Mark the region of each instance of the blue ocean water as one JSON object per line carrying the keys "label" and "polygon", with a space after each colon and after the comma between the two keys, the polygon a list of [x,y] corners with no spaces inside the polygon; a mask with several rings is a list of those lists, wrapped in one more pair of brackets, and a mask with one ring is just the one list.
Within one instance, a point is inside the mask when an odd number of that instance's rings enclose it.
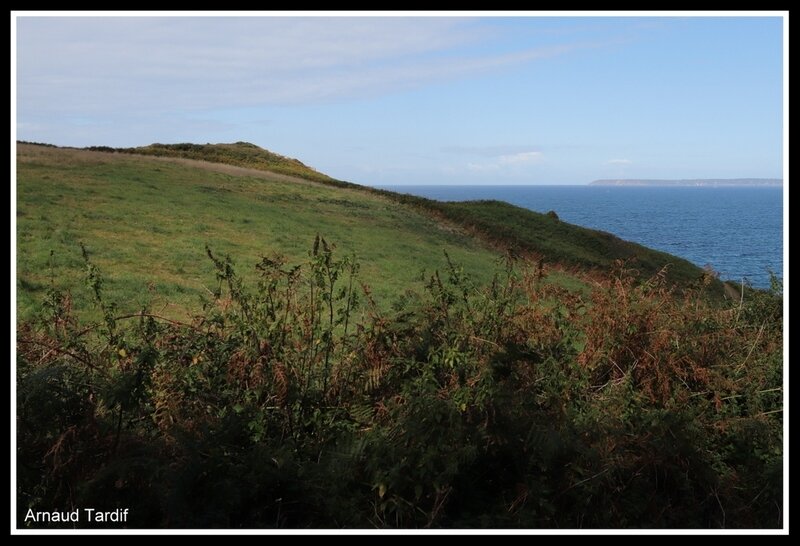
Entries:
{"label": "blue ocean water", "polygon": [[699,266],[710,265],[723,278],[739,282],[744,278],[756,287],[769,287],[769,270],[782,276],[783,265],[782,190],[778,188],[730,187],[614,187],[592,186],[392,186],[385,189],[446,201],[489,199],[501,200],[539,212],[554,210],[563,221],[609,232],[626,239],[685,258]]}

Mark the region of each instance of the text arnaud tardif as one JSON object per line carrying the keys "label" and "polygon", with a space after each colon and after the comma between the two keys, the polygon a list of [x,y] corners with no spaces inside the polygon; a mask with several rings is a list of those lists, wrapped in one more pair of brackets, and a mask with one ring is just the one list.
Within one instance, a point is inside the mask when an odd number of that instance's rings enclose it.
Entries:
{"label": "text arnaud tardif", "polygon": [[104,511],[91,508],[76,509],[71,511],[56,511],[46,512],[35,511],[29,508],[24,520],[26,522],[46,523],[65,522],[71,522],[73,523],[82,521],[94,523],[114,522],[123,523],[127,521],[129,509],[118,509],[111,511]]}

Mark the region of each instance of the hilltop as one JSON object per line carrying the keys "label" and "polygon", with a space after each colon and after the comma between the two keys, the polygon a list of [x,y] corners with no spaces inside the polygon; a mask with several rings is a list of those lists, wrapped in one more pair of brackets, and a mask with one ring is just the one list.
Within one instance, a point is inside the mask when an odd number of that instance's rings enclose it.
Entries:
{"label": "hilltop", "polygon": [[163,157],[176,157],[213,162],[295,176],[314,181],[332,181],[333,179],[304,164],[297,159],[291,158],[269,151],[247,142],[240,141],[235,143],[205,144],[182,143],[176,144],[165,144],[155,143],[147,146],[128,148],[113,148],[101,146],[94,146],[86,149],[94,151],[105,151]]}

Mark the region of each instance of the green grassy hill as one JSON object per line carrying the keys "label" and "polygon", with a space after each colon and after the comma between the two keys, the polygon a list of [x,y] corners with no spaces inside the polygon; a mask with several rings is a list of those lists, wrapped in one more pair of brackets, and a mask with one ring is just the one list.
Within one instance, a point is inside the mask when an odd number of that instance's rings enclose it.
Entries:
{"label": "green grassy hill", "polygon": [[[445,267],[444,251],[479,280],[488,280],[496,262],[508,248],[543,258],[548,265],[605,271],[619,258],[636,258],[636,266],[648,277],[669,263],[669,279],[682,284],[694,282],[703,271],[684,260],[621,240],[609,234],[586,229],[501,202],[445,203],[368,188],[332,179],[296,161],[246,143],[204,145],[182,144],[120,149],[101,147],[83,150],[19,143],[17,165],[17,238],[18,308],[22,316],[30,316],[40,304],[52,277],[60,288],[80,286],[85,270],[79,245],[83,242],[107,279],[107,292],[129,310],[169,303],[168,313],[179,314],[198,307],[199,296],[208,293],[216,280],[204,250],[206,244],[219,254],[230,254],[245,277],[255,277],[254,264],[273,251],[287,256],[290,262],[303,259],[317,232],[336,244],[340,254],[356,253],[363,265],[361,279],[372,287],[377,298],[385,304],[404,290],[422,273]],[[556,268],[550,278],[573,287],[580,283]],[[74,293],[77,308],[85,307],[87,294]]]}
{"label": "green grassy hill", "polygon": [[[157,306],[168,300],[176,313],[198,307],[198,297],[216,285],[213,266],[204,253],[206,243],[219,255],[230,254],[244,277],[253,277],[259,257],[276,252],[285,254],[291,262],[304,259],[317,232],[338,246],[339,255],[356,252],[362,265],[360,279],[372,287],[377,298],[386,300],[406,287],[424,270],[429,272],[444,265],[444,250],[475,275],[488,274],[498,255],[475,239],[439,223],[423,213],[367,192],[330,187],[295,177],[200,162],[179,162],[157,158],[20,144],[18,148],[17,201],[17,246],[18,310],[27,317],[40,305],[49,284],[51,259],[57,286],[73,288],[83,286],[84,266],[79,243],[84,243],[106,278],[109,296],[134,311],[147,301]],[[80,308],[88,295],[78,290],[73,293]]]}
{"label": "green grassy hill", "polygon": [[[682,286],[696,281],[702,272],[698,267],[683,259],[623,240],[609,233],[585,228],[557,220],[546,215],[498,201],[487,201],[448,203],[366,187],[334,179],[308,167],[296,160],[287,158],[245,142],[232,144],[179,144],[171,145],[155,144],[143,147],[120,149],[116,151],[127,153],[196,159],[293,175],[338,187],[362,190],[423,210],[439,219],[451,222],[503,250],[511,247],[561,265],[606,271],[617,259],[634,259],[637,267],[645,277],[654,275],[668,264],[667,279]],[[722,288],[719,282],[712,287],[719,292]]]}

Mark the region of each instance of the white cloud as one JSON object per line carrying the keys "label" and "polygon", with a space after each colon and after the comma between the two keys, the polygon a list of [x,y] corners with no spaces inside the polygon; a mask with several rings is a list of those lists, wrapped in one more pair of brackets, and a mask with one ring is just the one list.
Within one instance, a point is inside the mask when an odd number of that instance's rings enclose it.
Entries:
{"label": "white cloud", "polygon": [[607,164],[616,165],[628,165],[633,163],[634,162],[628,159],[611,159],[606,162]]}
{"label": "white cloud", "polygon": [[502,165],[506,165],[525,164],[538,162],[543,158],[543,154],[538,151],[529,151],[508,155],[500,156],[498,161]]}

